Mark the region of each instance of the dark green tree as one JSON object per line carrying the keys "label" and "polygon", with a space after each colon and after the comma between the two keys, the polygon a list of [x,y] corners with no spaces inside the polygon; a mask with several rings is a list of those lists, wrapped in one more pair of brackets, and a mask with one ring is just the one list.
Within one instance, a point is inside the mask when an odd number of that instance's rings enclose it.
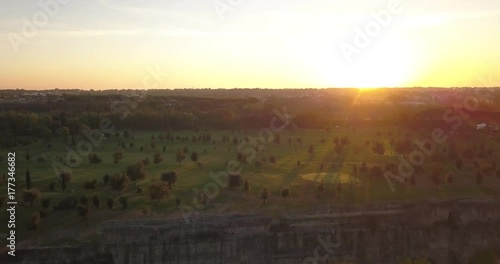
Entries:
{"label": "dark green tree", "polygon": [[29,168],[26,172],[25,178],[26,182],[26,189],[29,190],[31,189],[31,180],[30,171]]}
{"label": "dark green tree", "polygon": [[191,154],[191,159],[194,163],[196,167],[197,166],[197,162],[199,158],[199,156],[197,152],[195,151],[194,150]]}
{"label": "dark green tree", "polygon": [[177,175],[175,171],[169,171],[161,173],[161,181],[166,182],[168,185],[169,189],[172,189],[172,186],[176,183],[177,179]]}

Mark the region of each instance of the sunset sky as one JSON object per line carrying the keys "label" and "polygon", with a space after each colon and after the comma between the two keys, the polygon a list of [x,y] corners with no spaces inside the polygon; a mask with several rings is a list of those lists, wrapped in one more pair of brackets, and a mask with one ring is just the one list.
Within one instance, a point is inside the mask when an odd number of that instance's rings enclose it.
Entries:
{"label": "sunset sky", "polygon": [[[48,13],[39,4],[57,0],[1,0],[0,8],[0,89],[18,88],[29,89],[75,88],[84,89],[179,88],[232,88],[236,87],[291,88],[430,86],[489,86],[500,85],[500,0],[400,0],[398,9],[390,0],[361,0],[351,1],[329,0],[149,0],[68,0],[66,5],[58,4],[58,10]],[[144,87],[143,82],[149,68],[159,68],[163,76],[154,87]],[[371,31],[366,45],[356,45],[355,38],[367,28],[374,30],[380,26],[380,32]],[[34,20],[34,16],[41,20],[35,24],[36,34],[23,33],[23,29]],[[374,13],[391,13],[388,24],[375,19]],[[346,55],[346,47],[357,52]],[[49,18],[47,23],[41,21],[45,15]]]}

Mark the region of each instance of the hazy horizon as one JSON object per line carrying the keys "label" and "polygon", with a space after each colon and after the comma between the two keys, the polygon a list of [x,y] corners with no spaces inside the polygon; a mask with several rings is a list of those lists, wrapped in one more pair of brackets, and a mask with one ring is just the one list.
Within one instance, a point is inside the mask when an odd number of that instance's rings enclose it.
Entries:
{"label": "hazy horizon", "polygon": [[[263,1],[160,1],[76,0],[40,1],[54,4],[45,8],[36,1],[21,1],[7,0],[0,4],[0,30],[3,37],[0,41],[0,89],[25,89],[30,90],[71,89],[96,90],[149,88],[174,89],[182,87],[191,88],[287,88],[448,87],[498,87],[500,53],[496,50],[500,43],[500,2],[484,0],[474,2],[442,0],[437,2],[428,0],[418,2],[369,0],[362,3],[347,3],[339,1],[275,1],[271,3]],[[31,26],[35,33],[27,34],[22,31]],[[157,81],[143,78],[149,74]],[[366,41],[357,46],[356,39]]]}

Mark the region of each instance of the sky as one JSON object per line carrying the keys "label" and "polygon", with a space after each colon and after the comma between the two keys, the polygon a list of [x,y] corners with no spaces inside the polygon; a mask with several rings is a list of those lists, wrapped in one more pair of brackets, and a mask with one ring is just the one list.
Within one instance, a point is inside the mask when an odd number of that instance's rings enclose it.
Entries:
{"label": "sky", "polygon": [[430,87],[500,86],[500,0],[354,0],[350,1],[332,0],[66,0],[1,0],[0,8],[0,89],[96,89],[223,88],[314,88],[347,87],[371,88],[380,87]]}

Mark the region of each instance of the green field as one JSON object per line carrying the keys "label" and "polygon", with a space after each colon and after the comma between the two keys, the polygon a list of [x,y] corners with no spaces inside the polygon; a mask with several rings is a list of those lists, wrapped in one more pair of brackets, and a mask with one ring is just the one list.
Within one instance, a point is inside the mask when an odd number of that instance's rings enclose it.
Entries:
{"label": "green field", "polygon": [[[21,146],[3,151],[0,171],[7,172],[7,152],[16,152],[16,183],[17,201],[22,202],[25,183],[25,172],[29,168],[32,180],[32,187],[40,190],[43,198],[51,198],[52,206],[67,196],[78,198],[84,195],[90,198],[96,193],[103,200],[99,209],[90,206],[91,210],[87,217],[83,218],[74,210],[66,211],[49,211],[48,216],[41,219],[40,225],[36,231],[27,231],[25,226],[31,215],[42,208],[39,201],[33,206],[19,204],[16,212],[18,243],[24,240],[29,246],[31,240],[43,245],[77,243],[97,236],[98,224],[105,220],[148,217],[155,218],[182,217],[175,201],[178,197],[182,204],[192,207],[196,189],[201,190],[215,181],[208,175],[225,170],[227,161],[236,160],[238,146],[243,143],[233,144],[233,138],[244,141],[245,137],[258,137],[259,130],[239,131],[170,131],[173,136],[188,137],[187,141],[176,140],[172,141],[161,140],[157,137],[166,131],[129,131],[133,138],[111,136],[92,148],[93,152],[102,158],[101,164],[90,164],[86,156],[72,171],[72,179],[65,192],[61,191],[59,180],[52,167],[58,156],[64,158],[68,152],[61,138],[52,138],[50,149],[44,140],[28,146]],[[250,183],[251,189],[246,194],[241,186],[233,189],[225,188],[216,194],[205,208],[196,211],[204,213],[257,212],[278,217],[287,212],[326,205],[356,205],[381,202],[409,202],[432,199],[447,199],[467,197],[493,197],[499,194],[500,179],[494,172],[485,176],[481,184],[476,184],[476,172],[498,160],[499,144],[485,136],[478,135],[472,139],[451,138],[457,145],[459,152],[472,144],[479,150],[483,148],[493,149],[492,155],[479,161],[479,165],[475,166],[473,160],[464,160],[464,167],[459,171],[455,165],[455,160],[440,161],[442,149],[448,147],[448,142],[438,146],[435,154],[427,158],[423,164],[424,172],[417,174],[415,184],[397,184],[393,193],[384,177],[375,177],[369,173],[353,174],[353,165],[360,166],[364,161],[369,168],[375,165],[385,168],[386,163],[400,164],[390,140],[428,138],[426,132],[416,132],[397,128],[369,129],[338,128],[331,131],[293,129],[280,132],[280,143],[260,143],[264,147],[240,167],[241,176]],[[131,182],[126,190],[121,193],[110,189],[102,180],[103,175],[124,172],[126,167],[146,158],[151,161],[146,168],[146,179],[135,183]],[[161,172],[175,170],[179,178],[165,200],[152,201],[148,194],[148,186],[153,182],[159,181]],[[444,181],[437,186],[428,177],[438,159],[443,173],[454,172],[453,183]],[[366,141],[382,141],[386,149],[384,155],[376,155]],[[188,147],[185,159],[180,166],[175,159],[176,149]],[[339,153],[335,151],[334,139],[347,137],[349,141]],[[268,187],[271,196],[264,206],[260,196],[262,187]],[[97,187],[93,190],[84,190],[83,183],[97,179]],[[120,196],[128,197],[129,209],[122,209],[118,202]],[[282,186],[289,186],[292,195],[287,198],[280,197]],[[200,167],[189,159],[192,151],[199,153]],[[105,200],[108,196],[115,198],[114,209],[107,209]],[[209,133],[212,140],[203,142],[190,139]],[[123,159],[114,165],[113,153],[123,150]],[[158,164],[153,163],[154,152],[161,152],[164,161]],[[49,183],[57,183],[57,191],[49,191]],[[76,146],[86,138],[75,135]],[[323,180],[325,190],[320,193],[317,188]],[[0,197],[8,193],[3,182]],[[138,186],[143,186],[144,193],[135,193]],[[0,226],[0,233],[6,233],[7,226]],[[2,213],[1,222],[7,222],[6,214]],[[271,155],[277,159],[274,164],[270,162]],[[229,137],[229,141],[222,143],[222,137]],[[29,161],[24,157],[28,151],[31,157]],[[120,146],[121,141],[126,143],[126,149]],[[310,145],[314,145],[314,151],[308,151]],[[37,161],[41,155],[46,161]],[[156,148],[152,149],[151,142],[155,142]],[[261,166],[254,164],[259,159]]]}

